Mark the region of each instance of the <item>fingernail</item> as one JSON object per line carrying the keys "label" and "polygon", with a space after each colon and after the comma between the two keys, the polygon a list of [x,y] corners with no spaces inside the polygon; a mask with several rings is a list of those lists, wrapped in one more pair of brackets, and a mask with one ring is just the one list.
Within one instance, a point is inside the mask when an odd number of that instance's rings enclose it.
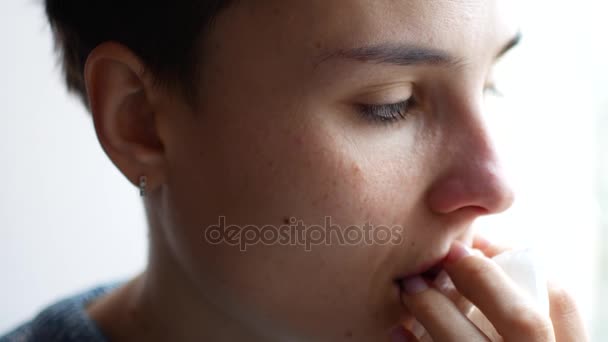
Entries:
{"label": "fingernail", "polygon": [[483,249],[491,245],[492,244],[488,239],[483,236],[479,235],[478,234],[475,238],[475,244],[478,249]]}
{"label": "fingernail", "polygon": [[414,320],[411,330],[413,335],[418,339],[422,339],[422,338],[426,333],[427,335],[426,329],[422,326],[421,322],[420,324],[417,320]]}
{"label": "fingernail", "polygon": [[414,277],[407,278],[403,280],[401,285],[403,290],[406,294],[411,295],[419,293],[424,291],[428,289],[428,286],[426,282],[422,277],[418,276],[412,276]]}
{"label": "fingernail", "polygon": [[471,249],[460,242],[459,241],[455,241],[452,245],[451,249],[447,257],[446,258],[446,263],[454,263],[467,256],[473,254],[473,252]]}
{"label": "fingernail", "polygon": [[434,287],[444,294],[445,295],[449,295],[455,291],[456,290],[455,286],[452,281],[448,274],[445,270],[442,270],[437,276],[433,282]]}
{"label": "fingernail", "polygon": [[391,342],[406,342],[411,341],[410,335],[404,327],[400,326],[396,328],[391,332]]}

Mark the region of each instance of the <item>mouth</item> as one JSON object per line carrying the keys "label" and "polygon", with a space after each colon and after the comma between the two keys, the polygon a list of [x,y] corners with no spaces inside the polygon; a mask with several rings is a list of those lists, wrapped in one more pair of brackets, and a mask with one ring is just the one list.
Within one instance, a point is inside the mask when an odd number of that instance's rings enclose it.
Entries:
{"label": "mouth", "polygon": [[435,262],[429,266],[421,268],[421,271],[404,276],[395,277],[394,282],[399,289],[401,293],[403,289],[402,283],[404,279],[409,278],[415,276],[419,276],[423,278],[429,285],[432,284],[443,269],[443,263],[445,258],[441,258],[440,260]]}

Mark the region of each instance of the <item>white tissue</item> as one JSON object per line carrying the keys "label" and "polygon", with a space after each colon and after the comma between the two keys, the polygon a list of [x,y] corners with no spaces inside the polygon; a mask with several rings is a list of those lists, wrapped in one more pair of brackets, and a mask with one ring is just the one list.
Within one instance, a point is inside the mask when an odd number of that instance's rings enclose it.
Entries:
{"label": "white tissue", "polygon": [[509,276],[509,277],[523,289],[542,312],[549,316],[549,301],[547,285],[547,280],[544,269],[537,254],[531,248],[523,249],[504,252],[492,258]]}

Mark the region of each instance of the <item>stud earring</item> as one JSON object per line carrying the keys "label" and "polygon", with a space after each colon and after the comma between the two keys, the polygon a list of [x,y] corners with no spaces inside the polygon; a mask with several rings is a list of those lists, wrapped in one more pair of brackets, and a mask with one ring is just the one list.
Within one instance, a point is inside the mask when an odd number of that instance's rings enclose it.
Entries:
{"label": "stud earring", "polygon": [[139,177],[139,184],[140,196],[143,197],[146,195],[146,194],[147,177],[144,175],[143,175]]}

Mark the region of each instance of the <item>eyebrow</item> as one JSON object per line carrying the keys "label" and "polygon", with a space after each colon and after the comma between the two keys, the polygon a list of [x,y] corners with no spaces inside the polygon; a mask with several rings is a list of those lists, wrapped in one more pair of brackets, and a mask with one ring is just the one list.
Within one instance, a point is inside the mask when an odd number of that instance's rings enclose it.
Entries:
{"label": "eyebrow", "polygon": [[[364,62],[402,66],[426,65],[437,66],[459,66],[464,64],[464,60],[451,55],[445,51],[413,45],[405,45],[385,43],[383,44],[347,49],[343,49],[330,53],[321,56],[317,65],[331,59],[343,59]],[[494,60],[498,60],[517,45],[521,40],[521,32],[518,32],[508,43],[503,46],[495,56]]]}
{"label": "eyebrow", "polygon": [[498,60],[510,51],[520,43],[522,39],[522,35],[521,31],[518,31],[514,37],[506,44],[503,47],[495,57],[494,60]]}

